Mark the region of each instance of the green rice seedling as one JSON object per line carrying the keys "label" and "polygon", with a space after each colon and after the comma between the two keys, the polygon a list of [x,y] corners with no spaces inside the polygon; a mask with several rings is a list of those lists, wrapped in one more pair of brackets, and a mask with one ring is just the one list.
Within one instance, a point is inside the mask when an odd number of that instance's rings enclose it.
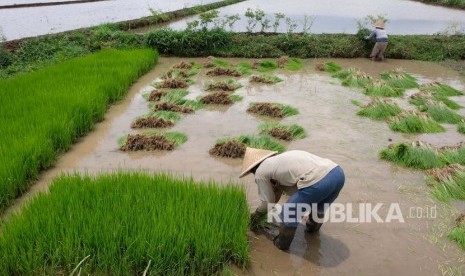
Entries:
{"label": "green rice seedling", "polygon": [[441,125],[426,115],[421,113],[413,112],[404,112],[391,119],[389,126],[391,130],[399,132],[408,133],[432,133],[443,132],[446,130]]}
{"label": "green rice seedling", "polygon": [[229,67],[230,65],[231,64],[227,61],[216,58],[214,60],[213,58],[213,63],[215,66],[224,67]]}
{"label": "green rice seedling", "polygon": [[295,108],[288,105],[286,105],[278,103],[251,103],[248,109],[247,110],[248,112],[255,113],[260,115],[272,117],[277,118],[281,118],[295,115],[299,114],[299,111]]}
{"label": "green rice seedling", "polygon": [[448,85],[440,83],[441,82],[434,82],[420,86],[420,90],[423,91],[429,91],[433,93],[434,95],[447,97],[452,96],[459,96],[463,95],[463,92],[456,89]]}
{"label": "green rice seedling", "polygon": [[427,113],[429,117],[440,123],[445,123],[456,124],[461,122],[463,117],[456,113],[446,106],[437,102],[432,102],[430,101],[425,103],[426,105],[421,107],[422,111],[423,111]]}
{"label": "green rice seedling", "polygon": [[462,250],[465,250],[465,215],[462,213],[456,220],[456,225],[454,229],[448,234],[448,238],[449,238],[454,241],[459,245]]}
{"label": "green rice seedling", "polygon": [[374,80],[374,81],[365,86],[364,93],[365,94],[369,96],[382,97],[401,97],[404,95],[404,91],[406,91],[402,88],[398,88],[390,86],[386,81],[382,80]]}
{"label": "green rice seedling", "polygon": [[163,119],[167,121],[171,121],[175,123],[179,121],[180,121],[181,117],[178,113],[170,111],[155,111],[157,112],[153,112],[150,116],[152,116]]}
{"label": "green rice seedling", "polygon": [[261,74],[259,75],[252,75],[249,80],[251,82],[263,83],[268,84],[272,84],[284,81],[282,79],[276,76],[268,74]]}
{"label": "green rice seedling", "polygon": [[391,101],[383,100],[373,99],[370,103],[362,107],[362,109],[357,112],[357,115],[367,117],[371,119],[378,120],[386,120],[392,117],[397,115],[403,111],[398,105]]}
{"label": "green rice seedling", "polygon": [[149,115],[142,116],[133,121],[131,125],[132,128],[164,128],[173,126],[177,122],[182,118],[178,113],[171,111],[156,111]]}
{"label": "green rice seedling", "polygon": [[181,98],[183,99],[179,99],[175,101],[174,100],[174,104],[187,108],[189,108],[193,110],[198,110],[202,108],[203,107],[201,103],[197,100],[192,100]]}
{"label": "green rice seedling", "polygon": [[74,59],[30,73],[18,75],[9,79],[0,80],[0,134],[0,210],[11,204],[14,198],[26,191],[31,181],[35,180],[41,170],[48,168],[54,164],[57,154],[68,150],[71,145],[93,128],[95,122],[103,120],[105,112],[110,104],[124,97],[131,84],[142,74],[148,71],[157,60],[157,52],[150,50],[131,50],[125,51],[109,50],[83,57]]}
{"label": "green rice seedling", "polygon": [[427,144],[419,142],[415,142],[411,144],[402,143],[394,145],[390,145],[387,149],[382,150],[380,153],[380,158],[397,164],[405,167],[417,169],[425,169],[440,168],[445,165],[438,152],[435,148]]}
{"label": "green rice seedling", "polygon": [[180,100],[181,100],[190,93],[186,90],[180,89],[175,89],[173,90],[168,90],[166,94],[160,98],[159,102],[168,102],[175,103]]}
{"label": "green rice seedling", "polygon": [[351,103],[361,108],[362,108],[366,105],[360,101],[356,100],[351,100]]}
{"label": "green rice seedling", "polygon": [[285,69],[291,71],[298,71],[302,69],[303,68],[303,64],[302,61],[296,58],[289,58],[289,59],[285,64]]}
{"label": "green rice seedling", "polygon": [[358,70],[354,68],[350,68],[348,69],[344,69],[346,70],[339,71],[335,74],[332,76],[334,77],[342,80],[347,78],[349,76],[357,73]]}
{"label": "green rice seedling", "polygon": [[248,63],[244,62],[237,64],[235,67],[236,70],[240,72],[244,75],[248,75],[251,74],[252,70],[252,65]]}
{"label": "green rice seedling", "polygon": [[461,119],[463,120],[457,124],[457,131],[460,133],[465,134],[465,120]]}
{"label": "green rice seedling", "polygon": [[267,134],[279,139],[286,140],[291,140],[302,139],[307,136],[306,131],[301,126],[294,124],[290,125],[286,125],[275,122],[262,123],[258,128],[260,134]]}
{"label": "green rice seedling", "polygon": [[336,73],[342,70],[342,67],[336,63],[332,61],[328,61],[330,62],[321,62],[316,64],[315,68],[319,71],[324,71],[332,73]]}
{"label": "green rice seedling", "polygon": [[428,91],[421,91],[419,92],[414,94],[410,96],[409,100],[409,104],[410,103],[419,107],[425,106],[427,101],[436,101],[444,103],[446,106],[452,109],[456,110],[462,108],[460,105],[444,96],[433,94],[432,92]]}
{"label": "green rice seedling", "polygon": [[[184,143],[188,140],[188,138],[185,134],[178,132],[155,131],[154,131],[146,131],[141,134],[144,136],[152,136],[156,135],[158,136],[162,136],[168,140],[170,142],[176,147]],[[118,143],[120,147],[124,145],[127,141],[128,137],[128,135],[127,135],[118,139]]]}
{"label": "green rice seedling", "polygon": [[242,85],[234,80],[230,79],[226,81],[215,81],[208,84],[207,85],[205,88],[205,90],[209,91],[214,90],[233,91],[234,91],[242,87]]}
{"label": "green rice seedling", "polygon": [[434,99],[443,103],[448,107],[451,109],[456,110],[463,108],[464,107],[460,105],[455,102],[444,96],[439,95],[435,95],[434,98]]}
{"label": "green rice seedling", "polygon": [[243,98],[242,96],[235,94],[231,94],[233,95],[229,95],[229,98],[234,102],[238,102],[242,100]]}
{"label": "green rice seedling", "polygon": [[442,201],[446,202],[452,199],[461,200],[465,200],[465,168],[459,164],[452,164],[442,168],[437,168],[427,171],[428,178],[427,181],[430,186],[433,187],[432,194]]}
{"label": "green rice seedling", "polygon": [[272,61],[261,61],[258,66],[257,69],[259,72],[268,72],[274,70],[278,68],[278,64],[276,62]]}
{"label": "green rice seedling", "polygon": [[458,164],[465,165],[465,143],[463,142],[462,142],[454,146],[449,146],[443,147],[439,149],[442,161],[443,159],[446,164]]}
{"label": "green rice seedling", "polygon": [[415,78],[400,68],[391,71],[382,73],[380,74],[381,78],[382,79],[386,81],[389,86],[391,86],[395,88],[399,88],[404,90],[418,87],[418,84]]}
{"label": "green rice seedling", "polygon": [[342,80],[342,84],[343,86],[356,87],[364,87],[371,83],[372,81],[372,77],[362,72],[358,71],[354,74],[349,75],[344,79]]}
{"label": "green rice seedling", "polygon": [[105,174],[94,177],[74,175],[60,177],[54,180],[48,193],[37,196],[19,213],[14,215],[3,225],[0,240],[0,275],[34,275],[38,274],[65,275],[76,274],[76,269],[83,275],[185,275],[214,275],[228,265],[246,266],[249,260],[249,244],[247,236],[249,220],[249,208],[243,187],[236,185],[218,185],[214,183],[199,183],[190,178],[175,178],[166,174],[155,174],[119,172],[112,174]]}
{"label": "green rice seedling", "polygon": [[249,147],[264,149],[269,150],[276,151],[280,153],[285,151],[285,147],[280,143],[275,140],[272,136],[264,134],[256,136],[254,135],[242,135],[237,138],[238,141],[245,144]]}

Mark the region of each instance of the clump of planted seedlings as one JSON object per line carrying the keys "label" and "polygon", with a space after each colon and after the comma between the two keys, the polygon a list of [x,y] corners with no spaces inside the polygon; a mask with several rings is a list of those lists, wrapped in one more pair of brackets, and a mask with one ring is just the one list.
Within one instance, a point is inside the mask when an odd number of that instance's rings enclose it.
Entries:
{"label": "clump of planted seedlings", "polygon": [[372,82],[372,77],[367,74],[360,71],[354,68],[350,68],[348,69],[340,72],[334,75],[336,77],[342,80],[342,84],[343,86],[356,87],[364,87],[370,83]]}
{"label": "clump of planted seedlings", "polygon": [[199,101],[202,104],[206,104],[229,105],[234,103],[235,102],[242,100],[242,97],[238,95],[232,95],[228,93],[223,91],[224,92],[218,92],[210,93],[206,95],[201,97]]}
{"label": "clump of planted seedlings", "polygon": [[463,117],[456,113],[445,105],[443,103],[435,101],[428,100],[423,104],[426,104],[419,107],[421,111],[427,113],[429,117],[440,123],[445,123],[456,124],[461,122]]}
{"label": "clump of planted seedlings", "polygon": [[132,122],[131,127],[134,128],[164,128],[173,126],[177,122],[181,119],[181,116],[175,112],[169,111],[157,111],[152,114],[138,118]]}
{"label": "clump of planted seedlings", "polygon": [[145,134],[129,134],[124,141],[124,143],[120,148],[120,150],[125,151],[149,151],[162,150],[171,151],[175,149],[175,143],[167,139],[164,135],[160,134],[153,134],[149,135]]}
{"label": "clump of planted seedlings", "polygon": [[179,69],[169,69],[162,77],[162,79],[188,79],[190,76],[189,72],[185,70]]}
{"label": "clump of planted seedlings", "polygon": [[406,133],[431,133],[444,132],[445,130],[441,125],[432,119],[424,113],[422,113],[411,111],[404,111],[390,120],[389,128],[394,131]]}
{"label": "clump of planted seedlings", "polygon": [[363,106],[356,114],[362,116],[375,120],[386,120],[392,117],[397,115],[402,112],[402,109],[395,103],[389,100],[385,99],[379,99],[375,98],[369,103]]}
{"label": "clump of planted seedlings", "polygon": [[[66,152],[74,142],[91,130],[95,122],[103,120],[104,115],[110,104],[124,97],[132,83],[142,74],[151,69],[159,56],[152,50],[105,50],[88,56],[63,61],[59,64],[27,73],[17,75],[0,81],[0,161],[0,211],[10,205],[14,199],[23,193],[37,177],[42,169],[47,169],[55,163],[58,153]],[[11,270],[0,270],[0,275],[21,275],[34,274],[20,271],[16,267]],[[6,257],[1,256],[0,267],[7,261]],[[45,267],[42,271],[46,274],[53,274]],[[21,261],[17,261],[18,266],[25,263]],[[2,224],[2,238],[4,233]]]}
{"label": "clump of planted seedlings", "polygon": [[179,62],[181,63],[176,64],[171,68],[176,69],[185,69],[189,70],[193,68],[192,64],[188,63],[184,61]]}
{"label": "clump of planted seedlings", "polygon": [[247,110],[248,112],[253,113],[260,115],[276,118],[282,118],[294,115],[296,115],[299,113],[297,109],[296,108],[278,103],[252,103]]}
{"label": "clump of planted seedlings", "polygon": [[244,156],[246,149],[246,145],[243,143],[235,139],[227,139],[229,140],[218,141],[214,146],[214,147],[209,150],[209,153],[214,156],[230,158],[241,158]]}
{"label": "clump of planted seedlings", "polygon": [[219,67],[217,67],[211,70],[206,73],[209,76],[229,76],[238,77],[242,76],[242,73],[235,69],[229,68]]}
{"label": "clump of planted seedlings", "polygon": [[332,61],[328,61],[330,62],[320,62],[315,65],[315,69],[319,71],[323,71],[327,72],[334,73],[338,72],[342,70],[342,67],[336,63]]}
{"label": "clump of planted seedlings", "polygon": [[241,73],[243,75],[248,75],[250,74],[252,69],[252,65],[248,63],[244,62],[240,63],[235,66],[235,69]]}
{"label": "clump of planted seedlings", "polygon": [[257,63],[253,64],[255,65],[255,68],[253,68],[257,70],[260,72],[268,72],[274,70],[278,68],[278,64],[275,62],[273,61],[268,60],[264,61],[259,61],[257,65]]}
{"label": "clump of planted seedlings", "polygon": [[391,71],[382,73],[380,74],[381,78],[382,79],[386,81],[391,87],[403,89],[404,90],[418,87],[418,83],[414,77],[407,73],[402,69],[398,68]]}
{"label": "clump of planted seedlings", "polygon": [[410,144],[404,143],[395,144],[391,145],[386,149],[382,150],[380,154],[380,158],[386,160],[390,161],[402,166],[410,168],[421,169],[427,169],[440,168],[445,165],[443,159],[441,158],[438,150],[429,144],[418,141]]}
{"label": "clump of planted seedlings", "polygon": [[286,125],[275,122],[265,123],[261,124],[258,128],[260,134],[267,134],[277,139],[288,141],[305,138],[307,135],[305,131],[301,126],[294,124],[290,125]]}
{"label": "clump of planted seedlings", "polygon": [[158,103],[153,107],[153,111],[168,111],[184,113],[193,113],[194,111],[194,109],[180,105],[169,102],[160,102],[162,103]]}
{"label": "clump of planted seedlings", "polygon": [[410,103],[419,107],[421,106],[425,106],[427,101],[431,101],[432,100],[441,102],[447,106],[448,107],[455,110],[462,108],[462,106],[451,100],[445,96],[434,94],[430,91],[421,91],[419,92],[414,94],[409,97],[409,103]]}
{"label": "clump of planted seedlings", "polygon": [[156,89],[151,91],[147,98],[148,101],[154,102],[158,101],[164,96],[167,94],[167,91],[165,90]]}
{"label": "clump of planted seedlings", "polygon": [[289,56],[282,56],[278,58],[277,63],[278,67],[280,68],[284,68],[287,63],[289,60]]}
{"label": "clump of planted seedlings", "polygon": [[164,79],[160,82],[156,84],[156,87],[159,88],[178,89],[181,89],[186,88],[189,86],[186,80],[178,77],[174,78],[168,78]]}
{"label": "clump of planted seedlings", "polygon": [[210,68],[218,66],[221,67],[226,67],[230,66],[229,62],[228,62],[224,60],[219,59],[212,56],[208,56],[210,57],[207,57],[207,61],[204,63],[204,67],[206,68]]}
{"label": "clump of planted seedlings", "polygon": [[233,80],[228,80],[226,81],[218,81],[207,84],[206,89],[208,91],[215,90],[230,91],[234,91],[242,87],[242,85]]}
{"label": "clump of planted seedlings", "polygon": [[244,188],[238,185],[224,185],[196,182],[191,178],[178,178],[165,174],[151,174],[139,172],[119,172],[94,176],[67,175],[54,179],[49,192],[40,194],[19,212],[2,224],[2,236],[0,240],[0,275],[7,275],[146,275],[217,275],[230,265],[246,266],[249,260],[249,243],[247,235],[249,220],[249,209]]}
{"label": "clump of planted seedlings", "polygon": [[262,74],[258,75],[253,75],[251,76],[249,81],[252,82],[268,84],[272,84],[277,83],[282,81],[283,80],[278,77],[273,75],[265,74]]}
{"label": "clump of planted seedlings", "polygon": [[236,158],[242,158],[245,152],[245,147],[251,147],[270,150],[281,152],[285,151],[285,147],[281,144],[268,135],[260,135],[256,136],[248,135],[242,135],[235,138],[231,138],[221,139],[216,142],[214,146],[210,151],[210,154],[221,157]]}
{"label": "clump of planted seedlings", "polygon": [[454,229],[448,234],[448,237],[452,240],[457,242],[460,247],[464,250],[465,250],[465,214],[462,213],[456,220],[456,224]]}
{"label": "clump of planted seedlings", "polygon": [[303,64],[299,59],[295,58],[289,58],[289,60],[285,63],[284,67],[286,70],[293,71],[297,71],[302,69],[303,68]]}
{"label": "clump of planted seedlings", "polygon": [[459,96],[463,95],[463,92],[448,85],[440,83],[441,82],[430,82],[432,83],[425,84],[420,86],[420,90],[423,91],[429,91],[433,93],[434,95],[447,97],[454,96]]}
{"label": "clump of planted seedlings", "polygon": [[364,89],[364,94],[369,95],[367,96],[382,97],[400,97],[404,95],[404,89],[391,86],[386,81],[382,80],[375,80],[372,82],[367,84]]}

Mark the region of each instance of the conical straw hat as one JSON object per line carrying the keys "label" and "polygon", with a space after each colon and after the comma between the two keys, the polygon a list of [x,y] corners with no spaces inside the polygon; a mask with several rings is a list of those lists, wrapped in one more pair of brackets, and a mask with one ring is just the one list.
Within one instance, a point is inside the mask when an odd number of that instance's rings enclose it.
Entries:
{"label": "conical straw hat", "polygon": [[384,30],[385,24],[383,20],[377,20],[374,25],[375,28],[383,28]]}
{"label": "conical straw hat", "polygon": [[267,158],[277,154],[278,153],[277,151],[273,151],[261,149],[247,147],[242,165],[241,173],[239,177],[240,178],[241,178],[248,174],[250,171],[252,169],[263,161]]}

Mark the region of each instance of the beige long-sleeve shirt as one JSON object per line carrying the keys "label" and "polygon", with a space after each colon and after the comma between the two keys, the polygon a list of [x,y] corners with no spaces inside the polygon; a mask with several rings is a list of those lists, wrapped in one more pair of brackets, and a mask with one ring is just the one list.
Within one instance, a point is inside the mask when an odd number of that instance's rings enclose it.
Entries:
{"label": "beige long-sleeve shirt", "polygon": [[268,158],[263,161],[257,169],[255,173],[255,181],[258,186],[258,191],[261,202],[258,210],[263,211],[267,211],[267,203],[276,203],[273,187],[273,181],[281,189],[285,191],[292,187],[297,186],[298,189],[308,187],[316,183],[326,176],[331,170],[339,165],[330,160],[312,154],[304,151],[296,150],[291,150]]}

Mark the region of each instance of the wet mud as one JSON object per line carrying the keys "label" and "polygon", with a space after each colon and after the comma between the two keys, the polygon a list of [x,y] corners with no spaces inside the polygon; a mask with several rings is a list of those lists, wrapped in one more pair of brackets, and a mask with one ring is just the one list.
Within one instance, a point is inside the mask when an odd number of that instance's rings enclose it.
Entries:
{"label": "wet mud", "polygon": [[248,112],[253,113],[260,115],[272,117],[277,118],[283,118],[284,114],[281,108],[270,103],[253,103],[247,110]]}
{"label": "wet mud", "polygon": [[210,154],[214,156],[230,158],[241,158],[245,155],[246,145],[242,143],[235,140],[230,140],[232,141],[227,141],[220,143],[216,145],[211,149],[209,151]]}
{"label": "wet mud", "polygon": [[175,149],[175,144],[167,139],[161,135],[146,135],[136,134],[134,135],[128,135],[124,144],[119,148],[123,151],[145,151],[164,150],[171,151]]}
{"label": "wet mud", "polygon": [[[345,222],[339,223],[324,223],[319,232],[314,234],[304,234],[304,226],[299,226],[289,252],[277,250],[267,236],[248,233],[250,244],[250,264],[245,271],[239,268],[232,268],[235,275],[437,275],[444,271],[463,271],[464,255],[446,236],[458,214],[450,215],[448,209],[443,209],[441,203],[431,198],[424,174],[418,171],[405,169],[379,159],[378,154],[391,143],[412,142],[419,139],[437,146],[454,145],[465,138],[456,132],[455,126],[444,125],[448,131],[440,134],[408,135],[392,132],[385,122],[379,122],[355,115],[360,108],[352,104],[351,99],[367,103],[370,99],[358,88],[344,87],[328,73],[316,71],[314,65],[322,60],[305,60],[303,70],[293,73],[282,70],[276,73],[285,81],[275,86],[256,85],[245,80],[239,80],[244,86],[236,91],[244,100],[226,108],[201,109],[179,121],[172,129],[187,135],[190,139],[173,151],[147,151],[125,152],[119,150],[118,139],[124,135],[137,133],[129,127],[134,119],[151,112],[143,95],[153,90],[149,85],[174,65],[182,60],[177,58],[161,58],[158,65],[135,84],[125,99],[110,108],[103,122],[97,124],[94,131],[75,144],[69,152],[60,157],[55,167],[42,173],[37,183],[4,214],[5,220],[12,213],[17,211],[39,192],[46,192],[52,179],[62,173],[85,172],[92,174],[120,170],[146,170],[156,172],[166,172],[203,181],[213,180],[222,185],[233,182],[245,187],[251,212],[260,204],[257,188],[252,175],[239,179],[241,158],[222,158],[213,156],[208,152],[220,137],[236,137],[245,133],[255,133],[264,119],[245,112],[250,104],[256,102],[277,102],[294,106],[299,109],[300,114],[282,119],[287,124],[298,123],[309,133],[308,137],[290,142],[287,146],[288,150],[305,150],[334,161],[344,169],[347,181],[336,202],[353,204],[353,217],[359,217],[358,204],[383,204],[378,213],[385,220],[390,203],[398,203],[406,222],[376,223]],[[415,76],[420,84],[435,81],[446,83],[465,91],[464,80],[458,73],[434,63],[392,60],[377,64],[367,59],[340,59],[335,61],[345,68],[354,67],[373,76],[400,67]],[[189,89],[189,97],[195,98],[205,94],[204,86],[209,80],[200,73],[194,84]],[[411,217],[410,210],[438,206],[438,217],[419,217],[414,213]],[[465,97],[454,97],[454,101],[465,105]],[[251,60],[228,59],[232,64]],[[203,64],[207,59],[188,59]],[[284,195],[280,202],[285,202],[289,198]],[[418,92],[410,89],[406,94]]]}

